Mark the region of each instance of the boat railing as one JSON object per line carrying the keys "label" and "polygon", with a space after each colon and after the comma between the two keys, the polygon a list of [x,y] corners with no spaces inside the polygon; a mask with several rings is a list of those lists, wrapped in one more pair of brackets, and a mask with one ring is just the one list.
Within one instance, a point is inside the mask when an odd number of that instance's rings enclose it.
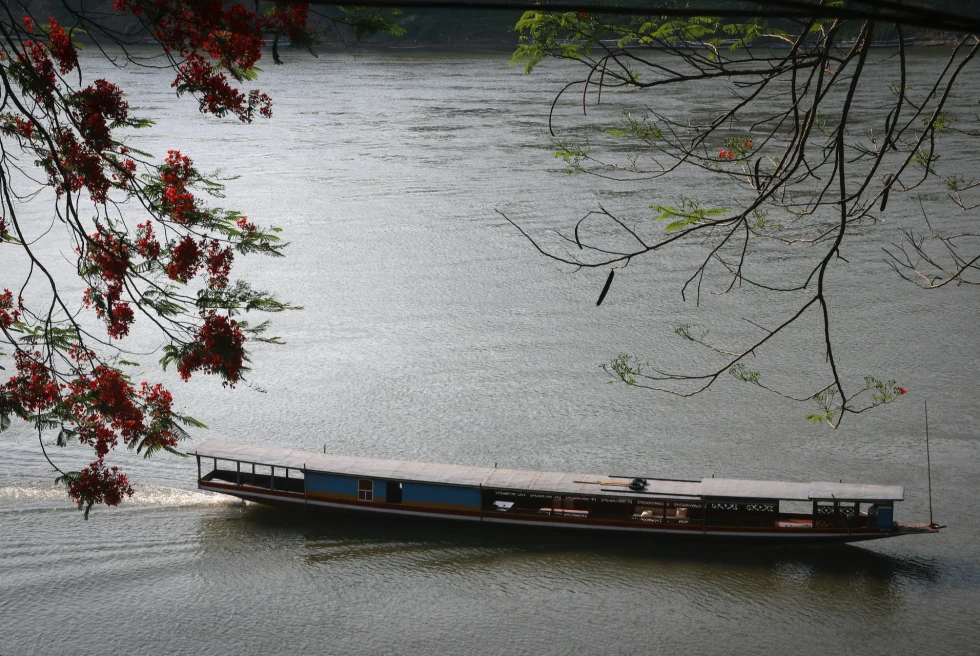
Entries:
{"label": "boat railing", "polygon": [[200,482],[226,484],[241,490],[256,489],[286,493],[305,494],[305,479],[300,477],[302,473],[291,469],[292,476],[287,475],[269,474],[241,469],[231,470],[216,468],[200,477]]}
{"label": "boat railing", "polygon": [[865,514],[855,514],[852,508],[840,508],[842,512],[804,513],[779,513],[776,519],[776,527],[787,528],[802,527],[848,529],[878,528],[877,517],[870,517]]}

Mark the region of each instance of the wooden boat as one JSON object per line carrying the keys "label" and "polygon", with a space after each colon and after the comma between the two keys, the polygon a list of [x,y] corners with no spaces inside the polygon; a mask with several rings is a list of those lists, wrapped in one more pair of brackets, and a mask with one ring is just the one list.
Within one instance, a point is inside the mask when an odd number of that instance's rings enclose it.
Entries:
{"label": "wooden boat", "polygon": [[712,478],[681,480],[648,477],[557,473],[414,462],[326,454],[211,440],[188,452],[198,460],[198,487],[265,504],[312,510],[343,511],[437,518],[490,523],[631,532],[658,536],[821,543],[861,541],[914,534],[937,533],[941,527],[927,523],[899,523],[894,520],[894,505],[904,499],[903,487],[825,482],[800,483]]}

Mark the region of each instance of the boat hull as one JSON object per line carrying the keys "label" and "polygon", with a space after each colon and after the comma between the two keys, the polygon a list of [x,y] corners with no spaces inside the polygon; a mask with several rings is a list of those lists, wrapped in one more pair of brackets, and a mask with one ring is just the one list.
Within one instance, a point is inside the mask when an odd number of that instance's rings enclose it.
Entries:
{"label": "boat hull", "polygon": [[416,518],[421,519],[489,524],[519,527],[627,533],[636,536],[645,536],[668,539],[790,544],[837,544],[872,540],[911,534],[939,532],[928,525],[898,524],[890,529],[859,529],[732,527],[708,527],[695,523],[680,525],[650,524],[560,515],[542,516],[530,515],[505,517],[493,512],[480,512],[403,506],[395,507],[367,502],[313,499],[304,494],[215,481],[201,480],[198,488],[230,495],[246,501],[279,508],[287,508],[308,512],[353,514],[376,517],[380,521],[397,518],[406,519]]}

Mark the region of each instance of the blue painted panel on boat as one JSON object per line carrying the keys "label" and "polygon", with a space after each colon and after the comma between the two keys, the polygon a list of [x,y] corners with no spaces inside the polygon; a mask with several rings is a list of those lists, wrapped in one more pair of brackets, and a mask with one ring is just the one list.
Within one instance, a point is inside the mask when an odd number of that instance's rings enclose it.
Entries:
{"label": "blue painted panel on boat", "polygon": [[460,506],[479,507],[481,502],[479,490],[472,488],[421,483],[405,482],[403,488],[403,502],[407,503],[416,502]]}
{"label": "blue painted panel on boat", "polygon": [[878,526],[882,528],[890,528],[893,524],[893,506],[879,506],[877,514],[878,516]]}
{"label": "blue painted panel on boat", "polygon": [[386,486],[386,481],[373,480],[373,495],[375,500],[384,499],[386,496],[387,489]]}
{"label": "blue painted panel on boat", "polygon": [[350,495],[356,497],[358,493],[358,478],[314,472],[308,472],[306,476],[306,486],[309,491],[337,494]]}

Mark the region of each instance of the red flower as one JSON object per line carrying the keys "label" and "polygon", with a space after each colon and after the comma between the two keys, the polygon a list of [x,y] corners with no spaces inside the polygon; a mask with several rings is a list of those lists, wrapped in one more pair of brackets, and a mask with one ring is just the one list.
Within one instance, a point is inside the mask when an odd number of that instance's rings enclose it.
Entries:
{"label": "red flower", "polygon": [[178,364],[178,372],[184,380],[189,380],[194,371],[203,370],[208,374],[218,374],[226,380],[225,384],[234,384],[240,379],[244,366],[244,343],[246,339],[237,322],[213,311],[203,314],[204,322],[195,337],[195,341],[185,353]]}
{"label": "red flower", "polygon": [[60,71],[63,75],[68,73],[75,68],[77,61],[76,52],[74,46],[62,27],[58,24],[54,18],[49,18],[49,31],[48,36],[50,41],[49,48],[56,61],[58,62]]}
{"label": "red flower", "polygon": [[18,373],[14,376],[1,388],[0,400],[18,405],[28,412],[34,412],[43,410],[55,403],[59,394],[57,384],[52,380],[49,369],[41,359],[41,353],[37,351],[32,352],[18,351],[14,353],[15,365]]}
{"label": "red flower", "polygon": [[89,191],[93,202],[103,204],[107,201],[108,191],[111,185],[104,172],[101,158],[97,152],[93,151],[89,143],[83,144],[79,142],[74,132],[66,128],[59,127],[54,130],[55,151],[40,161],[49,177],[49,182],[59,196],[80,190],[84,185]]}
{"label": "red flower", "polygon": [[743,145],[747,149],[752,147],[752,144],[753,142],[749,140],[746,140]]}
{"label": "red flower", "polygon": [[908,390],[902,387],[899,387],[898,390],[899,394],[902,395],[906,394]]}
{"label": "red flower", "polygon": [[11,68],[17,72],[20,85],[26,93],[40,104],[47,106],[53,104],[56,79],[54,67],[48,52],[41,44],[31,38],[23,43],[24,52],[18,53],[17,60]]}
{"label": "red flower", "polygon": [[578,14],[578,18],[584,20],[588,18],[588,14],[584,12],[579,12]]}
{"label": "red flower", "polygon": [[271,116],[271,100],[256,89],[247,94],[231,85],[230,76],[221,70],[251,71],[262,56],[263,33],[286,35],[295,43],[310,40],[307,24],[309,7],[307,3],[276,4],[262,17],[246,8],[248,4],[239,2],[224,3],[219,0],[196,0],[192,2],[168,0],[115,0],[112,6],[121,11],[128,11],[135,16],[152,15],[152,35],[173,58],[182,61],[172,84],[179,94],[190,92],[198,99],[201,112],[222,116],[228,113],[235,114],[242,122],[251,122],[257,109],[262,116]]}
{"label": "red flower", "polygon": [[222,249],[218,241],[212,240],[206,249],[205,264],[208,274],[208,287],[214,290],[218,290],[225,289],[228,284],[228,280],[234,257],[233,251],[228,247]]}
{"label": "red flower", "polygon": [[724,159],[725,158],[728,156],[728,151],[724,149],[720,151],[718,155],[719,157]]}
{"label": "red flower", "polygon": [[26,139],[30,139],[34,137],[35,125],[33,121],[29,119],[28,120],[24,120],[19,117],[14,117],[14,127],[19,135]]}
{"label": "red flower", "polygon": [[108,333],[112,338],[120,339],[128,334],[129,326],[134,321],[135,317],[134,312],[128,303],[124,302],[116,302],[108,305],[109,311],[107,314],[108,318]]}
{"label": "red flower", "polygon": [[188,234],[182,240],[172,251],[172,260],[167,269],[168,276],[173,280],[177,280],[181,282],[186,283],[196,274],[200,264],[201,253],[198,244]]}
{"label": "red flower", "polygon": [[101,457],[80,472],[78,478],[69,486],[69,496],[76,501],[80,509],[83,505],[90,507],[97,503],[103,503],[108,506],[117,506],[126,496],[132,496],[133,489],[127,476],[119,471],[118,467],[106,468]]}
{"label": "red flower", "polygon": [[[20,309],[21,305],[18,305],[18,309],[13,309],[13,298],[12,293],[9,289],[5,289],[3,294],[0,297],[0,328],[6,329],[19,320],[21,314]],[[9,314],[7,310],[13,310]]]}
{"label": "red flower", "polygon": [[92,264],[96,265],[101,276],[107,283],[121,283],[129,267],[130,259],[129,251],[125,242],[108,233],[98,232],[91,235],[91,242],[87,250],[87,260]]}
{"label": "red flower", "polygon": [[137,225],[137,229],[136,233],[137,239],[135,244],[137,252],[144,258],[148,260],[154,260],[158,258],[160,253],[161,248],[160,243],[156,240],[151,222],[149,221]]}
{"label": "red flower", "polygon": [[292,41],[296,41],[303,36],[307,26],[309,5],[305,3],[294,3],[287,5],[274,5],[271,11],[262,19],[264,31],[280,34],[286,33]]}
{"label": "red flower", "polygon": [[111,147],[110,127],[126,120],[129,115],[129,104],[122,99],[123,93],[119,87],[103,79],[97,79],[95,83],[69,96],[65,101],[74,111],[79,131],[86,145],[97,153]]}
{"label": "red flower", "polygon": [[96,316],[106,322],[110,336],[118,339],[128,335],[129,325],[135,321],[134,312],[128,303],[120,301],[122,286],[122,282],[113,282],[108,285],[108,289],[104,295],[99,290],[90,288],[85,290],[84,295],[85,308],[95,307]]}
{"label": "red flower", "polygon": [[172,395],[159,384],[150,385],[144,381],[138,394],[145,404],[144,409],[150,420],[144,433],[144,437],[141,447],[153,449],[168,447],[176,447],[179,437],[172,429]]}
{"label": "red flower", "polygon": [[163,207],[178,223],[193,224],[196,217],[196,202],[193,195],[187,190],[187,186],[197,174],[190,159],[175,150],[170,150],[161,169],[160,177],[164,187],[162,200]]}

